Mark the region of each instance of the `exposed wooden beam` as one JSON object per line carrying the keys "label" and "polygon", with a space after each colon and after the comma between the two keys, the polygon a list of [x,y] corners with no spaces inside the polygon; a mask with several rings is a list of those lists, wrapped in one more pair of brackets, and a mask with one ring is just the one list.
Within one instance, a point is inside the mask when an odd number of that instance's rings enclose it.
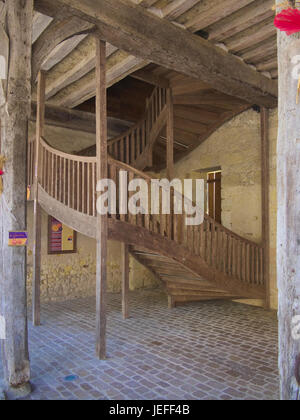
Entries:
{"label": "exposed wooden beam", "polygon": [[206,28],[216,22],[221,20],[247,5],[254,2],[256,0],[214,0],[213,5],[210,0],[206,0],[200,2],[198,6],[196,6],[188,13],[181,19],[179,19],[179,22],[184,24],[184,26],[193,32]]}
{"label": "exposed wooden beam", "polygon": [[[95,96],[95,72],[93,70],[77,82],[76,82],[69,88],[64,89],[51,99],[51,102],[63,106],[72,108],[77,106],[89,99]],[[119,51],[118,54],[123,56],[123,59],[115,60],[107,71],[107,88],[113,85],[124,78],[147,64],[146,62],[140,59],[123,52]],[[108,61],[107,66],[110,65]]]}
{"label": "exposed wooden beam", "polygon": [[58,45],[65,40],[77,34],[87,31],[92,30],[94,24],[92,24],[74,16],[72,17],[69,16],[63,19],[54,19],[50,24],[33,45],[32,56],[32,81],[35,82],[38,73],[42,66],[42,65],[49,55],[54,49]]}
{"label": "exposed wooden beam", "polygon": [[[275,18],[271,17],[255,25],[244,31],[238,33],[233,37],[229,38],[225,43],[229,51],[236,52],[242,51],[259,43],[266,40],[271,37],[276,35],[276,29],[273,23],[274,19]],[[277,51],[275,49],[274,53]]]}
{"label": "exposed wooden beam", "polygon": [[[92,133],[96,133],[96,119],[95,114],[81,111],[74,110],[47,104],[45,110],[45,121],[47,125],[54,126],[76,130],[86,132]],[[35,121],[36,120],[37,108],[37,104],[34,102],[32,102],[31,109],[31,115],[30,120]]]}
{"label": "exposed wooden beam", "polygon": [[[75,82],[80,79],[84,76],[91,71],[95,69],[96,61],[94,51],[90,50],[86,55],[83,60],[79,62],[72,67],[64,73],[47,85],[46,92],[46,101],[57,93],[64,88]],[[118,48],[108,45],[107,48],[107,57],[113,54]]]}
{"label": "exposed wooden beam", "polygon": [[169,88],[170,84],[169,80],[163,77],[156,76],[154,73],[146,69],[141,69],[131,74],[130,76],[136,79],[146,82],[155,86],[158,86],[162,88]]}
{"label": "exposed wooden beam", "polygon": [[52,69],[55,65],[59,63],[71,53],[87,36],[86,34],[82,34],[80,35],[76,35],[69,38],[57,45],[50,53],[45,60],[42,65],[42,70],[48,71]]}
{"label": "exposed wooden beam", "polygon": [[209,35],[209,40],[218,41],[223,41],[228,38],[233,36],[240,32],[245,30],[258,23],[274,15],[274,11],[272,9],[272,5],[274,4],[274,0],[259,0],[254,3],[251,3],[248,7],[242,9],[228,17],[225,21],[223,20],[215,24],[208,29]]}
{"label": "exposed wooden beam", "polygon": [[168,20],[173,20],[177,18],[186,12],[198,3],[201,1],[199,0],[174,0],[165,6],[162,11],[164,17],[170,19]]}
{"label": "exposed wooden beam", "polygon": [[33,22],[32,41],[33,44],[38,38],[41,34],[51,22],[52,20],[52,18],[46,15],[41,14],[37,12],[34,15]]}
{"label": "exposed wooden beam", "polygon": [[[149,13],[139,6],[130,3],[124,0],[98,0],[96,5],[92,0],[51,0],[51,4],[55,5],[72,14],[91,23],[96,25],[100,36],[117,47],[141,58],[180,72],[192,77],[199,78],[221,92],[238,97],[248,102],[270,107],[277,106],[277,84],[256,71],[235,57],[214,46],[209,42]],[[41,0],[40,4],[48,5],[50,0]]]}

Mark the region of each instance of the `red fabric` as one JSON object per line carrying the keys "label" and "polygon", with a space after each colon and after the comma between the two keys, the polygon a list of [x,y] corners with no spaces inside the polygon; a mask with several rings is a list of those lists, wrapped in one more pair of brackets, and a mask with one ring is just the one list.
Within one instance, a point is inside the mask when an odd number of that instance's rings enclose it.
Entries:
{"label": "red fabric", "polygon": [[287,33],[287,35],[291,35],[292,34],[300,31],[300,10],[296,9],[289,8],[284,10],[275,16],[274,25],[279,29]]}
{"label": "red fabric", "polygon": [[4,175],[4,173],[1,169],[0,171],[0,176],[3,175]]}

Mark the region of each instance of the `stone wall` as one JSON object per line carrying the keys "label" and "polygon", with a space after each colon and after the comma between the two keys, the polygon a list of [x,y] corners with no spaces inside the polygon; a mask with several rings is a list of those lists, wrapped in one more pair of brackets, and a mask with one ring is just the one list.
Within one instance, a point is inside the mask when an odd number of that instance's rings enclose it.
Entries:
{"label": "stone wall", "polygon": [[[41,267],[41,300],[45,302],[77,298],[80,297],[95,296],[96,254],[96,241],[81,234],[77,234],[77,253],[73,254],[55,255],[48,255],[48,248],[47,244],[48,232],[48,215],[43,211],[42,218],[42,252]],[[120,242],[108,241],[108,250],[107,283],[109,292],[121,292],[121,246]],[[135,290],[145,288],[153,288],[160,287],[160,283],[149,270],[148,270],[130,256],[130,289]],[[33,206],[30,202],[28,205],[28,227],[29,235],[28,258],[28,282],[27,286],[29,303],[31,302],[32,290],[32,240]]]}
{"label": "stone wall", "polygon": [[[222,224],[236,233],[257,243],[261,242],[261,147],[260,124],[260,114],[250,109],[234,118],[219,129],[194,151],[175,165],[176,176],[182,178],[206,178],[206,173],[201,173],[201,169],[214,168],[220,166],[222,171]],[[272,110],[270,117],[270,212],[271,234],[271,260],[270,264],[271,282],[271,292],[272,308],[277,308],[276,265],[276,166],[277,121],[277,110]]]}

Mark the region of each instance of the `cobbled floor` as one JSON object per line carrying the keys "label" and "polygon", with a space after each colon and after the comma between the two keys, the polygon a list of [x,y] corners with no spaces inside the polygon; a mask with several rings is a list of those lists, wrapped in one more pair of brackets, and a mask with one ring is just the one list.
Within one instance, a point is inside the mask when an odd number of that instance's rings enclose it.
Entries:
{"label": "cobbled floor", "polygon": [[[138,400],[181,400],[278,399],[279,385],[277,367],[277,323],[275,314],[262,309],[226,301],[217,301],[188,304],[171,310],[167,308],[167,299],[159,290],[130,293],[131,318],[125,321],[121,317],[121,299],[119,294],[109,294],[107,337],[107,361],[98,361],[94,355],[95,299],[87,298],[43,305],[42,312],[42,326],[38,328],[29,327],[30,355],[34,390],[29,399],[68,400],[81,399]],[[0,364],[0,378],[4,374]]]}

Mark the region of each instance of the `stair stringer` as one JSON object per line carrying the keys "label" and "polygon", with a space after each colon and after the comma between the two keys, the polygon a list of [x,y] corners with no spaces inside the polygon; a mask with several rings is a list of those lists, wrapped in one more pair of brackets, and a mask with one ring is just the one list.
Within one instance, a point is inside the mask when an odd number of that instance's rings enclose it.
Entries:
{"label": "stair stringer", "polygon": [[[223,290],[241,298],[256,299],[263,299],[265,294],[265,288],[262,286],[243,283],[209,266],[200,256],[192,255],[186,247],[156,233],[151,232],[144,228],[122,221],[112,218],[108,218],[108,235],[109,239],[126,243],[132,246],[138,245],[149,251],[172,259],[177,262],[196,275],[208,281],[216,288]],[[96,238],[96,217],[86,215],[68,207],[51,197],[39,186],[38,196],[41,207],[48,213],[73,229],[91,238]]]}

